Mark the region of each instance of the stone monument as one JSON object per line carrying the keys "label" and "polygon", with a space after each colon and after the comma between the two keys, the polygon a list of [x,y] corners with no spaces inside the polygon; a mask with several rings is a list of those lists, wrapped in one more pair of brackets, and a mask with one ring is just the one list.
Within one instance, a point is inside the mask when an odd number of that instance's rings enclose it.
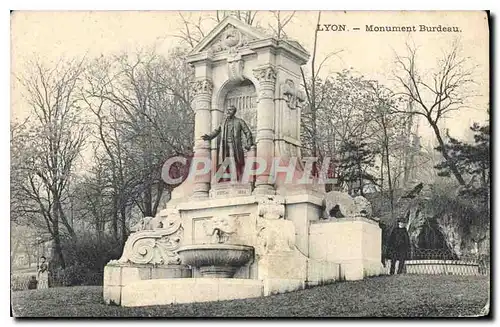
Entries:
{"label": "stone monument", "polygon": [[[194,48],[187,60],[196,70],[193,86],[195,118],[193,171],[194,175],[174,190],[166,208],[153,218],[147,218],[137,226],[127,241],[121,259],[107,263],[104,273],[104,298],[106,302],[129,306],[136,306],[226,300],[265,296],[341,280],[356,280],[381,273],[381,232],[377,222],[371,217],[371,208],[365,199],[353,199],[346,195],[326,194],[321,184],[315,179],[309,180],[307,164],[300,160],[300,118],[305,96],[299,86],[301,79],[300,67],[308,62],[309,54],[299,43],[291,40],[276,40],[232,17],[226,17]],[[236,182],[221,182],[214,173],[228,156],[233,159],[238,172]],[[342,219],[329,214],[336,205],[343,212]],[[224,133],[228,125],[225,114],[233,120],[230,128],[239,133]],[[230,142],[234,148],[223,148]]]}

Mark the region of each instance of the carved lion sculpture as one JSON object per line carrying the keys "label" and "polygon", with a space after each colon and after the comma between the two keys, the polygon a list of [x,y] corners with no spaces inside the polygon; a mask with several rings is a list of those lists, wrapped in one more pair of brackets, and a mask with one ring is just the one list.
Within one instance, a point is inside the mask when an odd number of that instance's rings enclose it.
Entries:
{"label": "carved lion sculpture", "polygon": [[324,219],[335,218],[340,218],[352,216],[355,216],[357,212],[356,204],[353,198],[346,193],[337,191],[331,191],[326,193],[323,201],[324,213]]}
{"label": "carved lion sculpture", "polygon": [[372,208],[371,204],[365,197],[361,196],[357,196],[354,198],[354,202],[356,206],[357,215],[367,218],[372,218]]}

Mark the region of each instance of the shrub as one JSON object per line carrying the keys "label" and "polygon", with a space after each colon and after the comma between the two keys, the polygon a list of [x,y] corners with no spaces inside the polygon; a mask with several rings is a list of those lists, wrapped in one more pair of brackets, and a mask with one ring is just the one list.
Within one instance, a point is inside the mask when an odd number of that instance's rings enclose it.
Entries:
{"label": "shrub", "polygon": [[59,269],[55,270],[52,274],[52,282],[51,287],[62,286],[74,286],[97,285],[102,285],[103,279],[102,281],[103,276],[102,272],[97,271],[93,271],[89,269],[85,266],[81,264],[77,264],[66,267],[65,269]]}
{"label": "shrub", "polygon": [[104,267],[110,260],[119,258],[123,248],[121,242],[116,240],[109,236],[104,236],[99,239],[93,235],[89,234],[85,234],[73,239],[68,239],[63,241],[62,247],[66,265],[66,269],[56,268],[52,268],[51,272],[51,286],[101,285],[103,281],[103,273]]}
{"label": "shrub", "polygon": [[93,235],[88,233],[73,239],[65,240],[62,245],[63,251],[67,266],[80,265],[85,267],[89,270],[98,272],[103,270],[104,267],[110,260],[119,258],[122,252],[123,247],[120,241],[106,235],[99,239]]}

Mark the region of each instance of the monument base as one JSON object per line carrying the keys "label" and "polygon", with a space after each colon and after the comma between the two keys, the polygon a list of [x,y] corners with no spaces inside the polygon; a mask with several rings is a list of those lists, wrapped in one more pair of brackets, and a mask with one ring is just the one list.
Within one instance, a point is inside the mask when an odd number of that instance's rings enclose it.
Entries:
{"label": "monument base", "polygon": [[185,279],[167,279],[138,281],[128,285],[124,286],[120,305],[128,307],[159,305],[165,305],[179,303],[186,303],[218,301],[252,298],[263,296],[263,281],[247,279],[219,278],[187,278]]}
{"label": "monument base", "polygon": [[281,279],[277,278],[260,280],[227,278],[184,278],[180,279],[169,279],[147,280],[138,281],[124,286],[121,293],[121,306],[130,307],[192,303],[232,300],[261,297],[304,289],[306,285],[305,280],[291,279]]}
{"label": "monument base", "polygon": [[156,281],[162,279],[173,279],[192,278],[192,271],[188,266],[180,265],[159,265],[155,266],[150,264],[122,264],[108,263],[104,269],[103,295],[105,303],[110,304],[121,304],[123,288],[127,285],[132,284],[138,281],[150,280]]}
{"label": "monument base", "polygon": [[[167,304],[230,300],[256,297],[289,292],[342,280],[360,280],[368,276],[376,276],[382,274],[381,253],[381,231],[376,221],[357,216],[332,220],[320,220],[322,212],[321,199],[313,193],[309,194],[292,194],[261,197],[255,195],[208,199],[196,201],[183,201],[175,204],[175,208],[168,208],[160,212],[160,217],[165,217],[164,226],[173,226],[171,231],[155,230],[141,233],[136,242],[135,251],[139,251],[147,243],[156,262],[161,258],[162,239],[177,240],[174,229],[184,232],[177,238],[182,240],[182,245],[202,248],[214,243],[214,235],[226,245],[241,245],[254,247],[255,252],[253,260],[231,271],[222,270],[224,255],[220,254],[221,264],[214,262],[208,270],[202,267],[190,267],[183,265],[127,264],[112,262],[105,267],[104,294],[105,302],[128,306],[162,305]],[[136,253],[129,249],[126,258]],[[220,278],[216,275],[229,277],[234,274],[233,278]],[[177,225],[175,218],[183,223]]]}

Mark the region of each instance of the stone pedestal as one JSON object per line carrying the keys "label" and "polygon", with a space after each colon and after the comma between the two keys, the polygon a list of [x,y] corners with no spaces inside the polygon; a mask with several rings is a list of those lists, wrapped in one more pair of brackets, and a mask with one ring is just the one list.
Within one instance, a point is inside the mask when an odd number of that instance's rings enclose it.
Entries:
{"label": "stone pedestal", "polygon": [[311,224],[309,235],[309,257],[312,259],[340,264],[340,270],[341,278],[347,280],[359,280],[369,276],[376,276],[382,274],[381,251],[381,230],[375,221],[362,218],[343,218],[333,221],[321,221]]}

